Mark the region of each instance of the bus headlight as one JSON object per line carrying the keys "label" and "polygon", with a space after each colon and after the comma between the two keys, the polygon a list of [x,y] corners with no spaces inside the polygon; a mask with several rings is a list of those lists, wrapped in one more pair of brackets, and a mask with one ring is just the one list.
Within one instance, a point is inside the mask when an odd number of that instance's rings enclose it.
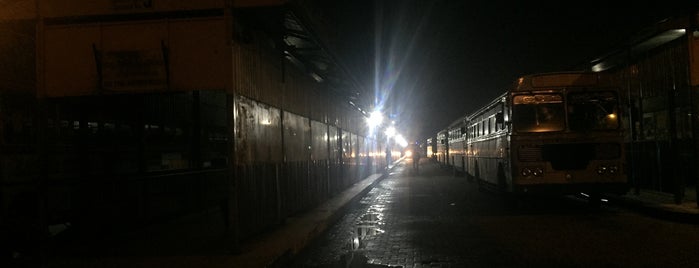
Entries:
{"label": "bus headlight", "polygon": [[532,170],[532,174],[537,177],[538,177],[542,176],[544,172],[543,173],[543,169],[537,167]]}
{"label": "bus headlight", "polygon": [[543,176],[544,172],[542,168],[538,167],[534,167],[530,168],[528,167],[524,167],[526,168],[522,168],[521,173],[522,176],[527,177],[532,176],[539,177]]}
{"label": "bus headlight", "polygon": [[602,165],[598,166],[596,170],[598,175],[603,175],[607,174],[612,175],[617,174],[619,170],[618,166],[614,164],[609,164],[611,165]]}
{"label": "bus headlight", "polygon": [[618,167],[616,166],[611,166],[608,168],[609,174],[613,174],[612,175],[617,173],[618,171]]}
{"label": "bus headlight", "polygon": [[597,174],[602,175],[606,173],[607,171],[607,167],[605,166],[598,166],[597,170]]}

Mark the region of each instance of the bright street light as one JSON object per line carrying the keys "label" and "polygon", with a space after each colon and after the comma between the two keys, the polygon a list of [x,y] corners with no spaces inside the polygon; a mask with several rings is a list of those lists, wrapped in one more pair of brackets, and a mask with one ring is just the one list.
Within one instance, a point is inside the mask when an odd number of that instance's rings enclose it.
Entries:
{"label": "bright street light", "polygon": [[393,138],[396,133],[396,131],[394,127],[393,126],[389,126],[385,131],[385,133],[388,138]]}
{"label": "bright street light", "polygon": [[377,110],[377,111],[372,112],[368,118],[366,119],[367,121],[367,125],[371,128],[373,128],[379,126],[383,121],[383,116],[381,112]]}
{"label": "bright street light", "polygon": [[399,134],[394,137],[396,138],[394,138],[398,145],[399,145],[404,148],[408,146],[408,142],[407,141],[402,135]]}

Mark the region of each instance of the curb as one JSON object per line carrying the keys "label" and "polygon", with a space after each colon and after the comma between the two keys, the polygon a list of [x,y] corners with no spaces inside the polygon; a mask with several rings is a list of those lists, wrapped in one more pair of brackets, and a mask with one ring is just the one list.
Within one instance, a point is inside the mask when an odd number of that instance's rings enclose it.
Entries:
{"label": "curb", "polygon": [[[330,226],[336,222],[351,205],[357,202],[365,195],[379,182],[388,176],[392,169],[399,164],[401,160],[397,160],[394,165],[390,166],[381,173],[375,173],[366,177],[341,193],[298,218],[316,218],[313,220],[306,220],[314,222],[314,226],[295,226],[291,225],[282,227],[278,230],[271,232],[271,236],[282,241],[274,242],[268,241],[268,244],[281,242],[287,245],[286,249],[272,254],[273,256],[268,255],[269,259],[265,261],[257,261],[256,264],[263,264],[263,267],[284,267],[300,252],[310,243],[325,232]],[[287,229],[286,233],[293,233],[302,235],[302,239],[290,239],[279,232]],[[241,262],[237,261],[232,263],[233,267],[251,267],[249,262]],[[292,243],[295,241],[301,241],[297,243]],[[250,259],[243,257],[243,259]]]}
{"label": "curb", "polygon": [[621,196],[605,196],[611,201],[613,200],[615,204],[628,208],[646,215],[661,219],[668,220],[676,222],[694,224],[699,224],[699,214],[695,213],[689,213],[685,212],[658,204],[649,202],[644,202],[639,200],[635,200]]}

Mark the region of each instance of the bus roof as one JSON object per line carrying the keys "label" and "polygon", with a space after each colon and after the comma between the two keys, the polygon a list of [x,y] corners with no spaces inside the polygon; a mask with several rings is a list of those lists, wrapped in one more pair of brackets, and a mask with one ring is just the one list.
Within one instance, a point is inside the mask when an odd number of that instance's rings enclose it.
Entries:
{"label": "bus roof", "polygon": [[545,88],[558,87],[583,86],[606,85],[611,84],[610,78],[606,73],[582,71],[575,72],[560,72],[526,75],[519,78],[515,81],[513,86],[512,91],[527,91]]}

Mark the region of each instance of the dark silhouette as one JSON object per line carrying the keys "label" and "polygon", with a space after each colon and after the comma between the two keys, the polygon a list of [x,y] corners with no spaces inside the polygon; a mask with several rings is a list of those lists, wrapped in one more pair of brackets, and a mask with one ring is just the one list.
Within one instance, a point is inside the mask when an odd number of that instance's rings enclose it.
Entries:
{"label": "dark silhouette", "polygon": [[412,151],[412,161],[413,169],[416,173],[419,172],[419,163],[421,156],[420,151],[419,153],[419,148],[416,146]]}

